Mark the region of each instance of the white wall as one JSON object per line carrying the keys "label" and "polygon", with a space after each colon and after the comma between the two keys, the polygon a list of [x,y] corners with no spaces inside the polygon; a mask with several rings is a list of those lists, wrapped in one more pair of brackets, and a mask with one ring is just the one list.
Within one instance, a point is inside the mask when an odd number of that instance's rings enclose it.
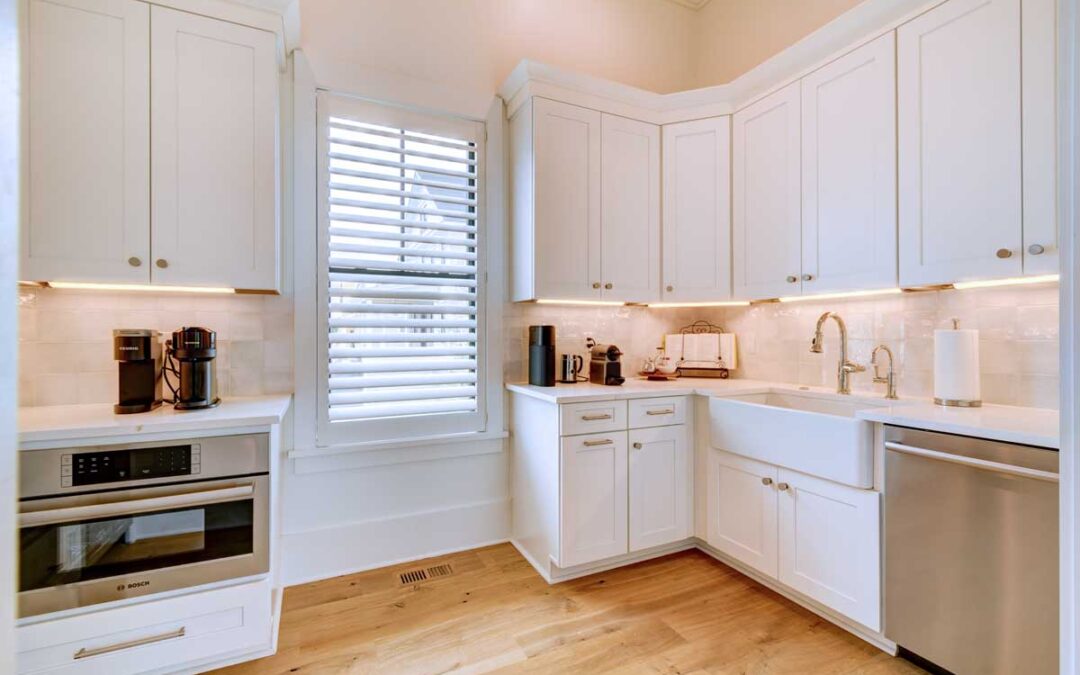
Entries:
{"label": "white wall", "polygon": [[[10,355],[16,351],[15,271],[17,267],[18,178],[18,67],[15,0],[0,0],[0,328],[0,353]],[[15,480],[16,454],[15,414],[16,400],[16,360],[11,358],[0,359],[0,673],[14,672],[15,560],[14,542],[15,538],[16,485]]]}
{"label": "white wall", "polygon": [[655,91],[667,92],[693,88],[692,41],[697,15],[682,5],[656,0],[301,0],[301,43],[319,84],[349,92],[455,112],[481,119],[496,88],[522,58],[527,58]]}

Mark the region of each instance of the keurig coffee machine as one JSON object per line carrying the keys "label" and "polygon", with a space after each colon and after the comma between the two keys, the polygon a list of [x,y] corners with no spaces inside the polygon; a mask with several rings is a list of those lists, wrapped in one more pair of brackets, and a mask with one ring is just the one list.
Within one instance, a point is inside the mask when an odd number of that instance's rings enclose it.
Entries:
{"label": "keurig coffee machine", "polygon": [[221,399],[217,396],[216,365],[216,333],[208,329],[197,327],[184,327],[172,333],[172,337],[167,343],[168,371],[179,381],[175,388],[166,380],[174,397],[174,408],[178,410],[187,410],[216,407]]}
{"label": "keurig coffee machine", "polygon": [[114,343],[114,357],[118,362],[118,403],[114,405],[114,412],[118,414],[138,413],[153,410],[162,404],[162,387],[161,383],[162,363],[162,356],[159,331],[144,329],[118,329],[113,331]]}

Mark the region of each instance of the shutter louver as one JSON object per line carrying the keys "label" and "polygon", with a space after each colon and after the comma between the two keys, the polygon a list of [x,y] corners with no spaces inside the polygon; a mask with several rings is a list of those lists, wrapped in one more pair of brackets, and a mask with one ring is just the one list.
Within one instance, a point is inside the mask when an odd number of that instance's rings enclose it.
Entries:
{"label": "shutter louver", "polygon": [[326,144],[328,231],[328,414],[330,423],[449,413],[478,412],[478,299],[477,240],[478,163],[477,142],[329,116]]}

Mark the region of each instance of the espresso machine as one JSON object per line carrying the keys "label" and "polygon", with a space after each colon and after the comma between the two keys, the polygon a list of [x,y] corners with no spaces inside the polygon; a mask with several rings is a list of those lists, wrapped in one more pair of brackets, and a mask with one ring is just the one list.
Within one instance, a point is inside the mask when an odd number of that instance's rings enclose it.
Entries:
{"label": "espresso machine", "polygon": [[590,351],[589,381],[596,384],[611,385],[622,385],[626,380],[621,374],[621,360],[622,352],[618,347],[612,344],[600,344],[589,338],[586,344]]}
{"label": "espresso machine", "polygon": [[221,401],[217,394],[216,355],[216,332],[200,327],[183,327],[172,333],[171,339],[166,341],[167,363],[166,370],[178,381],[175,387],[166,378],[166,383],[172,392],[174,399],[174,408],[178,410],[190,410],[216,407]]}
{"label": "espresso machine", "polygon": [[162,354],[159,331],[146,329],[117,329],[113,331],[114,345],[114,357],[118,364],[118,403],[114,405],[114,413],[119,414],[139,413],[152,410],[162,405]]}

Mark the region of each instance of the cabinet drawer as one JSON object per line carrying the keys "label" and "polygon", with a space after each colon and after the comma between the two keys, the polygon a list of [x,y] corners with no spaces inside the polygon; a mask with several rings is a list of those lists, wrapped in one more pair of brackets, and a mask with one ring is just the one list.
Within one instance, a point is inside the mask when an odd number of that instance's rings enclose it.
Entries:
{"label": "cabinet drawer", "polygon": [[595,403],[591,402],[562,405],[560,409],[560,434],[565,436],[592,433],[600,433],[608,431],[623,430],[627,428],[627,401],[605,401]]}
{"label": "cabinet drawer", "polygon": [[19,673],[106,673],[120,675],[157,670],[183,670],[185,665],[217,656],[269,647],[271,643],[271,590],[268,580],[121,607],[22,626],[17,629],[17,667]]}
{"label": "cabinet drawer", "polygon": [[660,398],[637,399],[629,401],[629,409],[628,416],[629,428],[639,428],[672,425],[685,423],[687,401],[686,397],[664,397]]}

